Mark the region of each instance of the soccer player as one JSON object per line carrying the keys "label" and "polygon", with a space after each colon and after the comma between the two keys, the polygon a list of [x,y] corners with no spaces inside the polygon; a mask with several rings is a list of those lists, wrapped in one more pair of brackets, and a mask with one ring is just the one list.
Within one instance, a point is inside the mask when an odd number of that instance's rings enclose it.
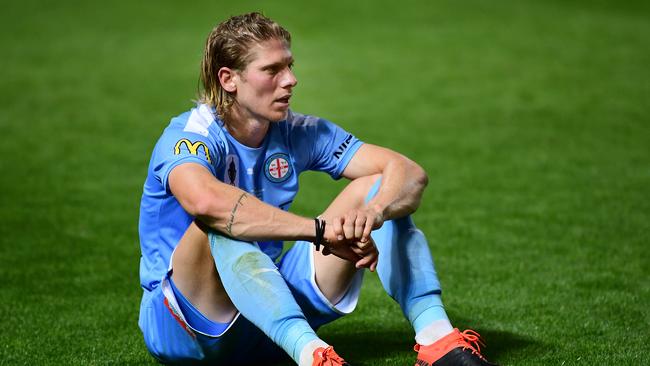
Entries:
{"label": "soccer player", "polygon": [[[477,335],[470,331],[461,332],[451,326],[442,304],[439,285],[426,240],[409,217],[418,207],[428,177],[415,162],[391,150],[365,143],[328,120],[292,112],[288,107],[297,81],[292,71],[291,36],[284,28],[257,12],[229,18],[217,26],[207,38],[201,72],[203,88],[200,102],[195,108],[172,119],[154,148],[142,196],[139,227],[142,255],[139,269],[143,291],[139,322],[149,352],[163,363],[266,364],[289,356],[299,365],[348,365],[314,330],[355,310],[365,269],[376,270],[387,293],[398,302],[415,331],[417,365],[490,365],[479,352]],[[305,170],[323,171],[336,179],[344,177],[352,181],[317,218],[301,217],[287,212],[298,189],[298,175]],[[296,244],[280,258],[284,240],[296,240]]]}

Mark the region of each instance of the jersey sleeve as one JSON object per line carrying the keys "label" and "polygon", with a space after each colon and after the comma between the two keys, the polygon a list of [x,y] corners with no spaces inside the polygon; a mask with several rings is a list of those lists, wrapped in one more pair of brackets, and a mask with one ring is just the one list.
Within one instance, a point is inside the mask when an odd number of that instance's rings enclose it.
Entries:
{"label": "jersey sleeve", "polygon": [[341,175],[356,152],[360,148],[363,143],[352,134],[346,131],[334,123],[324,119],[311,116],[297,116],[298,123],[294,124],[300,133],[292,133],[292,140],[301,139],[295,146],[300,146],[301,151],[297,151],[295,156],[302,156],[302,164],[305,170],[311,170],[325,172],[335,179],[339,179]]}
{"label": "jersey sleeve", "polygon": [[157,180],[161,183],[167,192],[170,192],[169,188],[168,179],[169,175],[173,168],[184,163],[197,163],[207,168],[212,174],[216,176],[216,167],[218,166],[221,154],[222,146],[209,136],[205,136],[201,134],[185,131],[170,125],[163,134],[156,145],[152,159],[151,164],[152,171]]}

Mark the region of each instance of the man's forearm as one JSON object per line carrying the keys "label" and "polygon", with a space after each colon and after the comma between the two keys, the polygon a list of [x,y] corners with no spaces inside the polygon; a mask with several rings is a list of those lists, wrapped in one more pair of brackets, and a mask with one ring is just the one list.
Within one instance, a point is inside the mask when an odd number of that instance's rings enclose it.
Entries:
{"label": "man's forearm", "polygon": [[403,217],[416,211],[420,204],[423,192],[428,182],[428,179],[424,170],[409,160],[401,159],[389,162],[382,173],[382,181],[380,189],[378,193],[372,200],[367,203],[369,207],[382,214],[384,220],[388,220]]}
{"label": "man's forearm", "polygon": [[246,240],[313,240],[315,236],[315,227],[313,219],[298,216],[267,204],[242,189],[220,182],[212,176],[207,169],[197,164],[189,163],[180,165],[170,172],[170,189],[181,205],[187,212],[209,227],[235,238]]}
{"label": "man's forearm", "polygon": [[247,240],[305,240],[312,241],[315,237],[315,227],[313,219],[302,217],[282,210],[267,204],[248,193],[242,191],[240,195],[227,199],[227,204],[216,207],[214,211],[205,213],[197,216],[203,223],[216,230],[238,239]]}

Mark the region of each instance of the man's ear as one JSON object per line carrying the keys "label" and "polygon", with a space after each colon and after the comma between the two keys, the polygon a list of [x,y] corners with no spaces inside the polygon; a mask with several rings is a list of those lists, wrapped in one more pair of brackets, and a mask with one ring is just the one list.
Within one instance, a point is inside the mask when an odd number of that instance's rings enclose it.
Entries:
{"label": "man's ear", "polygon": [[235,92],[237,88],[236,86],[235,79],[238,77],[234,70],[226,67],[221,67],[218,71],[217,75],[222,88],[227,92],[231,93]]}

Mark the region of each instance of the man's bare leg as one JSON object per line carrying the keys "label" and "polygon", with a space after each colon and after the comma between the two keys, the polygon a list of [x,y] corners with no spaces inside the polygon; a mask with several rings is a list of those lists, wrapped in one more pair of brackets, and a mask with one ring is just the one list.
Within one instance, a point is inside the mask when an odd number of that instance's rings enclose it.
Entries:
{"label": "man's bare leg", "polygon": [[225,290],[215,266],[208,241],[207,234],[198,227],[196,223],[192,223],[181,239],[174,253],[172,267],[173,271],[172,276],[175,285],[194,307],[209,319],[221,323],[229,323],[238,312],[232,303]]}
{"label": "man's bare leg", "polygon": [[[316,276],[316,282],[321,291],[332,304],[338,303],[346,293],[357,270],[353,263],[332,255],[325,256],[321,252],[313,250]],[[341,215],[355,208],[359,208],[363,207],[365,198],[373,185],[382,175],[374,175],[356,179],[347,185],[329,206],[321,216],[326,220]]]}

